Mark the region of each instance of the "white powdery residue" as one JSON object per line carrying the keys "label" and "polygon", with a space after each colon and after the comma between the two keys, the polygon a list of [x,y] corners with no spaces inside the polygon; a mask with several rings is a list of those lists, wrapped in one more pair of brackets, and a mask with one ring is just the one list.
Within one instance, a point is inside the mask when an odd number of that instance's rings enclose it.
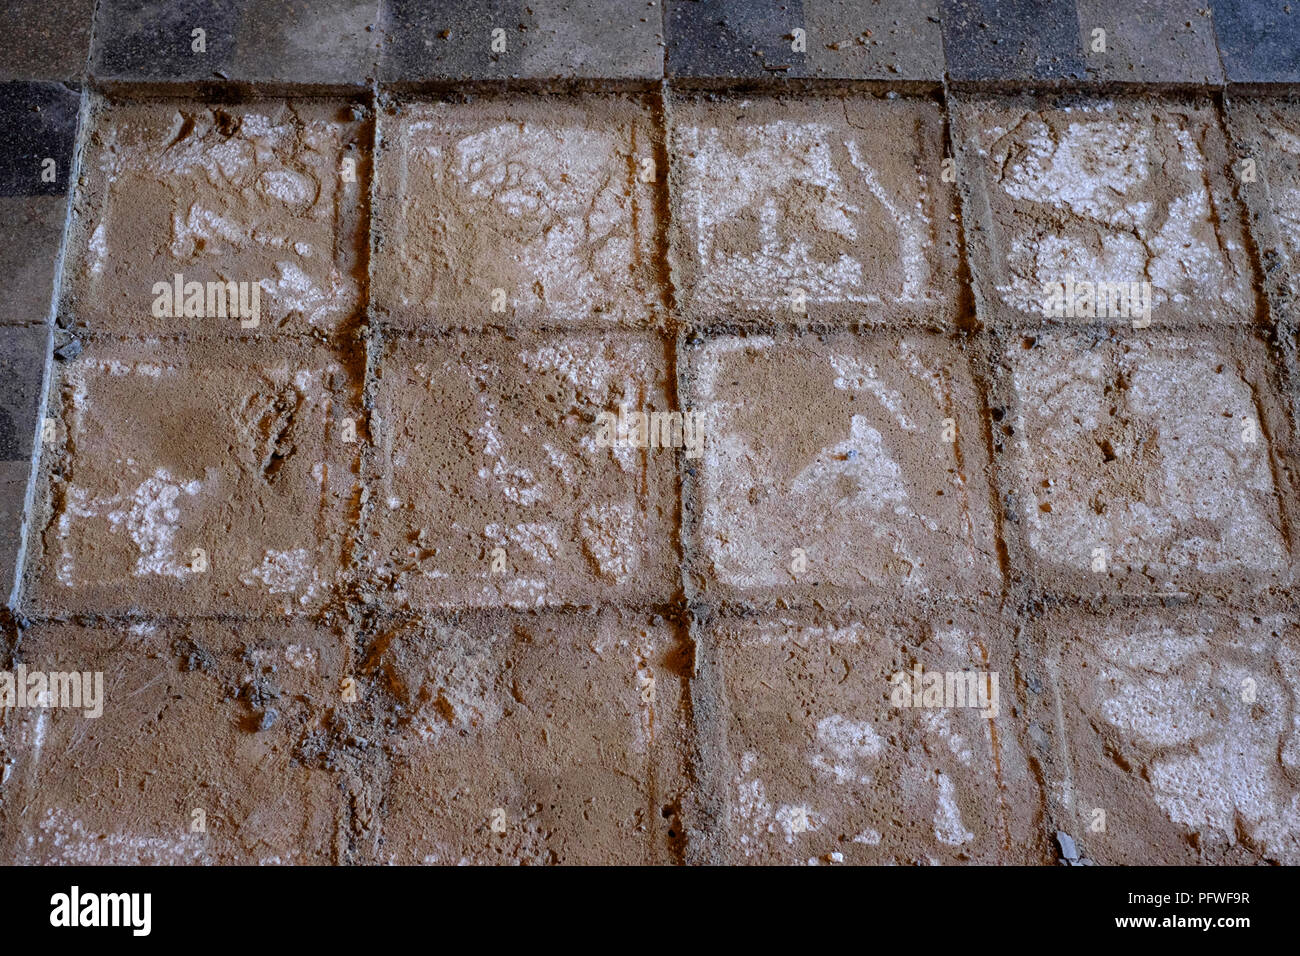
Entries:
{"label": "white powdery residue", "polygon": [[1103,666],[1099,672],[1101,680],[1120,683],[1114,695],[1102,702],[1101,715],[1106,721],[1132,738],[1157,746],[1171,746],[1187,743],[1206,733],[1215,722],[1213,717],[1195,697],[1187,695],[1185,682],[1181,678],[1148,676],[1140,680],[1125,680],[1123,671]]}
{"label": "white powdery residue", "polygon": [[[997,285],[998,290],[1006,303],[1022,311],[1041,314],[1044,302],[1043,283],[1064,283],[1070,280],[1119,283],[1127,289],[1129,283],[1148,280],[1147,270],[1152,264],[1146,246],[1131,234],[1103,232],[1085,243],[1073,237],[1033,233],[1015,236],[1009,243],[1006,257],[1010,281]],[[1171,298],[1163,285],[1153,281],[1151,307],[1156,309]]]}
{"label": "white powdery residue", "polygon": [[290,311],[300,312],[312,325],[318,325],[344,310],[353,297],[353,282],[342,275],[336,267],[330,269],[328,290],[322,288],[293,261],[278,261],[275,266],[280,276],[276,279],[260,279],[260,286],[279,303]]}
{"label": "white powdery residue", "polygon": [[[213,142],[211,138],[203,135],[190,135],[176,142],[164,143],[149,147],[150,170],[169,178],[186,175],[201,170],[208,184],[219,188],[228,185],[247,185],[247,176],[254,168],[257,158],[257,150],[248,140],[251,122],[257,123],[253,116],[243,116],[238,134],[222,141]],[[195,117],[195,129],[211,128],[211,117]],[[172,130],[179,132],[186,118],[177,113]]]}
{"label": "white powdery residue", "polygon": [[[48,809],[38,825],[36,834],[28,839],[29,851],[44,863],[56,862],[63,865],[126,866],[200,863],[206,861],[205,836],[191,833],[181,837],[165,837],[123,832],[93,832],[80,820],[63,810]],[[37,842],[42,845],[39,855],[36,850]]]}
{"label": "white powdery residue", "polygon": [[1157,760],[1151,768],[1150,778],[1157,803],[1171,820],[1197,831],[1214,831],[1235,843],[1238,830],[1244,827],[1269,855],[1286,865],[1300,863],[1300,796],[1279,786],[1276,743],[1225,736],[1198,746],[1194,752]]}
{"label": "white powdery residue", "polygon": [[282,551],[268,549],[260,565],[242,573],[239,580],[250,587],[259,582],[272,594],[299,594],[299,600],[304,603],[312,598],[319,589],[319,577],[310,552],[305,549]]}
{"label": "white powdery residue", "polygon": [[[1181,441],[1160,442],[1164,505],[1193,519],[1209,520],[1222,529],[1213,541],[1175,543],[1168,558],[1173,563],[1187,563],[1209,573],[1244,565],[1259,571],[1282,566],[1286,548],[1277,529],[1273,478],[1267,455],[1257,453],[1262,439],[1253,444],[1241,441],[1242,422],[1257,418],[1251,387],[1237,375],[1216,373],[1217,368],[1234,366],[1212,350],[1212,343],[1185,343],[1192,354],[1182,355],[1177,342],[1169,344],[1172,354],[1150,356],[1131,371],[1131,400],[1137,407],[1159,409],[1161,432],[1182,437]],[[1258,495],[1242,494],[1242,489],[1254,490]]]}
{"label": "white powdery residue", "polygon": [[[1251,615],[1222,626],[1208,620],[1171,625],[1156,618],[1098,626],[1081,636],[1105,659],[1101,667],[1086,669],[1103,718],[1120,731],[1122,741],[1136,744],[1132,752],[1124,745],[1123,755],[1150,784],[1153,802],[1174,822],[1214,842],[1247,843],[1284,865],[1300,863],[1300,797],[1283,766],[1297,727],[1290,703],[1300,680],[1300,657],[1286,640],[1278,641],[1274,631],[1285,622],[1254,619]],[[1241,691],[1249,684],[1254,692],[1247,700]],[[1261,668],[1260,661],[1273,657],[1275,664]],[[1139,755],[1154,752],[1149,760]]]}
{"label": "white powdery residue", "polygon": [[[545,579],[518,577],[508,581],[499,587],[501,596],[509,606],[518,609],[546,606],[549,592]],[[495,603],[497,592],[491,587],[485,587],[482,592],[486,604]]]}
{"label": "white powdery residue", "polygon": [[180,578],[189,574],[189,565],[173,559],[173,543],[180,516],[176,503],[182,494],[189,496],[197,495],[201,488],[201,482],[196,480],[180,484],[164,469],[158,469],[153,476],[141,483],[131,497],[129,506],[108,513],[106,517],[117,531],[124,526],[141,552],[134,571],[138,575],[155,574]]}
{"label": "white powdery residue", "polygon": [[457,142],[453,172],[477,196],[492,199],[504,207],[507,214],[517,218],[544,209],[554,209],[557,203],[573,212],[580,212],[584,195],[588,201],[606,176],[609,157],[616,152],[617,143],[610,133],[578,127],[542,128],[526,124],[502,124],[462,138]]}
{"label": "white powdery residue", "polygon": [[[829,143],[836,132],[826,124],[802,124],[780,121],[746,129],[748,150],[738,154],[724,144],[721,130],[685,127],[681,135],[692,142],[684,153],[696,194],[694,208],[699,235],[701,260],[708,261],[713,231],[752,205],[758,198],[795,182],[817,187],[824,197],[809,213],[828,223],[845,223],[843,211],[859,212],[858,208],[843,201],[843,182],[834,170]],[[846,239],[857,237],[840,224],[836,228]],[[821,204],[829,204],[829,209],[819,210]]]}
{"label": "white powdery residue", "polygon": [[911,431],[917,430],[917,426],[908,419],[904,412],[904,401],[900,393],[888,387],[881,379],[875,365],[842,355],[832,355],[829,360],[836,373],[834,384],[836,388],[849,391],[868,391],[893,415],[903,429]]}
{"label": "white powdery residue", "polygon": [[[550,443],[544,443],[543,448],[551,465],[558,473],[561,480],[565,485],[572,486],[576,480],[571,461],[560,450]],[[594,449],[594,440],[589,436],[583,437],[593,441]]]}
{"label": "white powdery residue", "polygon": [[[781,215],[774,196],[793,182],[816,188],[807,215],[820,231],[855,241],[860,235],[851,215],[863,214],[834,167],[831,144],[836,130],[825,124],[780,121],[744,129],[744,147],[738,151],[724,144],[721,130],[684,127],[677,134],[678,145],[689,170],[683,200],[694,211],[698,254],[702,272],[700,296],[711,301],[736,300],[753,307],[774,305],[790,294],[783,282],[801,289],[810,300],[828,302],[880,302],[880,296],[863,289],[862,263],[842,253],[833,263],[814,258],[811,244],[797,237],[784,242],[779,235]],[[868,191],[898,226],[904,300],[924,299],[928,269],[923,253],[929,221],[923,211],[901,208],[881,187],[875,173],[860,157],[856,141],[843,142]],[[760,249],[751,254],[727,251],[716,239],[718,229],[746,210],[759,213]]]}
{"label": "white powdery residue", "polygon": [[928,732],[935,734],[947,743],[949,750],[958,761],[964,765],[968,766],[972,764],[973,754],[963,735],[954,731],[951,726],[950,712],[946,709],[940,710],[927,710],[922,712],[922,718]]}
{"label": "white powdery residue", "polygon": [[882,836],[879,831],[872,829],[868,829],[856,835],[853,839],[854,843],[866,845],[879,845],[882,840]]}
{"label": "white powdery residue", "polygon": [[863,626],[859,621],[840,626],[801,626],[789,619],[781,619],[752,629],[746,629],[741,636],[742,646],[783,646],[790,644],[802,647],[823,643],[840,644],[860,644]]}
{"label": "white powdery residue", "polygon": [[102,275],[108,251],[105,234],[105,224],[101,222],[97,225],[92,234],[89,244],[89,249],[92,255],[90,266],[90,273],[95,276]]}
{"label": "white powdery residue", "polygon": [[833,715],[822,719],[817,724],[816,735],[818,743],[832,756],[830,760],[824,753],[815,753],[808,760],[815,769],[831,775],[837,784],[870,784],[873,776],[864,770],[864,764],[877,758],[883,750],[884,742],[868,721],[853,721],[841,715]]}
{"label": "white powdery residue", "polygon": [[1067,209],[1090,225],[1086,237],[1025,233],[1009,239],[1007,260],[1011,282],[998,286],[1005,302],[1025,312],[1041,312],[1043,284],[1073,279],[1126,283],[1149,281],[1153,286],[1153,309],[1167,302],[1186,303],[1208,296],[1233,310],[1245,309],[1249,299],[1248,277],[1238,271],[1227,254],[1238,247],[1229,239],[1219,250],[1198,236],[1215,233],[1211,198],[1205,184],[1205,161],[1191,133],[1172,122],[1163,124],[1175,141],[1179,165],[1190,174],[1185,193],[1172,199],[1158,231],[1153,216],[1158,206],[1142,198],[1151,179],[1150,166],[1156,128],[1126,121],[1094,120],[1072,123],[1058,134],[1042,121],[1027,122],[1026,156],[1009,166],[1001,185],[1010,197]]}
{"label": "white powdery residue", "polygon": [[644,343],[637,341],[624,341],[616,344],[575,339],[520,353],[519,360],[529,369],[562,374],[576,390],[591,400],[602,401],[613,385],[620,397],[630,402],[636,399],[640,391],[639,383],[648,377],[648,350]]}
{"label": "white powdery residue", "polygon": [[506,710],[505,702],[498,687],[499,676],[490,644],[473,644],[461,631],[443,632],[419,687],[413,689],[419,702],[412,724],[422,739],[437,739],[449,733],[462,737],[471,732],[490,732],[502,719]]}
{"label": "white powdery residue", "polygon": [[[919,551],[927,542],[921,535],[938,533],[943,521],[922,510],[937,506],[914,498],[894,442],[913,443],[916,435],[904,433],[903,426],[920,426],[921,418],[942,420],[943,406],[915,413],[908,393],[890,387],[893,383],[880,365],[838,356],[825,367],[846,388],[878,393],[880,402],[841,419],[843,431],[790,471],[772,468],[771,450],[745,419],[752,413],[752,394],[735,386],[736,370],[750,355],[770,349],[770,340],[750,341],[719,339],[702,349],[698,390],[705,401],[696,407],[711,425],[701,471],[704,504],[702,531],[715,572],[737,587],[756,587],[789,584],[792,570],[771,558],[780,527],[799,527],[808,559],[821,560],[848,547],[845,537],[865,539],[865,548],[881,556],[879,562],[826,562],[827,573],[846,583],[868,581],[920,591],[930,586],[931,565]],[[968,530],[966,536],[952,535],[949,543],[958,568],[976,568],[981,558]]]}
{"label": "white powdery residue", "polygon": [[39,766],[41,754],[47,733],[49,712],[47,708],[41,708],[36,716],[32,733],[31,748],[31,766]]}
{"label": "white powdery residue", "polygon": [[490,475],[497,483],[506,499],[514,503],[528,506],[545,499],[545,491],[529,468],[512,465],[504,452],[504,442],[496,423],[497,403],[488,395],[484,393],[479,395],[479,402],[484,408],[484,421],[475,434],[483,441],[483,454],[487,457],[494,459],[491,470],[480,468],[478,472],[480,478],[487,479]]}
{"label": "white powdery residue", "polygon": [[925,258],[925,249],[930,243],[928,237],[931,221],[924,211],[923,204],[919,199],[912,209],[896,204],[880,184],[874,170],[861,159],[855,141],[845,141],[851,163],[859,172],[874,198],[887,210],[890,219],[898,226],[899,252],[903,274],[902,301],[924,301],[927,297],[924,285],[929,276],[929,268]]}
{"label": "white powdery residue", "polygon": [[[1201,289],[1209,288],[1211,283],[1217,283],[1217,288],[1213,290],[1224,304],[1238,310],[1247,309],[1250,295],[1247,275],[1231,273],[1231,263],[1225,255],[1235,247],[1227,241],[1223,250],[1217,249],[1196,238],[1195,232],[1208,226],[1213,220],[1209,193],[1202,187],[1171,202],[1165,226],[1151,239],[1150,246],[1157,254],[1148,266],[1152,284],[1166,291],[1174,301],[1183,302],[1198,299]],[[1195,284],[1190,294],[1174,290],[1187,286],[1189,282]]]}
{"label": "white powdery residue", "polygon": [[716,252],[699,286],[698,296],[706,302],[737,303],[751,309],[789,305],[792,288],[799,290],[808,302],[831,302],[879,303],[882,299],[874,293],[853,291],[862,287],[863,264],[843,253],[831,263],[818,260],[812,254],[813,246],[801,238],[793,238],[783,248],[777,234],[783,218],[775,202],[767,199],[759,210],[760,252],[752,254]]}
{"label": "white powdery residue", "polygon": [[656,681],[655,676],[648,662],[642,657],[638,662],[635,673],[639,710],[634,740],[631,751],[639,755],[647,754],[654,740],[654,710]]}
{"label": "white powdery residue", "polygon": [[[509,466],[503,458],[498,458],[493,464],[492,475],[501,482],[503,494],[509,501],[526,506],[534,504],[546,497],[543,489],[529,468]],[[516,480],[524,484],[511,484],[509,480]]]}
{"label": "white powdery residue", "polygon": [[76,586],[74,556],[68,545],[74,518],[97,518],[100,513],[97,507],[101,503],[91,497],[88,491],[75,485],[70,485],[66,490],[64,507],[57,520],[58,537],[62,544],[62,549],[57,564],[56,576],[59,583],[66,587]]}
{"label": "white powdery residue", "polygon": [[[899,465],[888,455],[882,437],[865,416],[853,415],[850,424],[850,437],[844,441],[823,450],[816,460],[799,473],[791,483],[791,497],[798,501],[815,501],[831,492],[837,495],[838,507],[885,509],[889,503],[900,503],[907,500]],[[855,489],[851,498],[844,499],[839,497],[840,477],[847,479],[847,485]]]}
{"label": "white powdery residue", "polygon": [[507,526],[492,524],[484,528],[484,535],[496,545],[519,548],[535,561],[544,564],[553,563],[561,548],[560,537],[555,524],[530,522]]}
{"label": "white powdery residue", "polygon": [[974,834],[965,829],[956,803],[954,786],[950,778],[944,774],[939,774],[937,780],[937,803],[934,821],[936,838],[941,842],[954,847],[968,842],[974,838]]}
{"label": "white powdery residue", "polygon": [[190,257],[198,243],[210,244],[216,239],[223,240],[236,250],[242,248],[249,239],[247,227],[195,203],[190,206],[185,217],[179,212],[174,213],[172,219],[172,237],[171,254],[182,259]]}
{"label": "white powdery residue", "polygon": [[632,503],[601,503],[587,508],[580,518],[580,533],[584,552],[595,565],[600,576],[611,583],[624,584],[640,566],[641,548],[647,545],[645,514]]}
{"label": "white powdery residue", "polygon": [[[1016,451],[1031,466],[1024,472],[1030,498],[1042,495],[1037,476],[1052,475],[1056,490],[1052,514],[1029,508],[1030,545],[1040,553],[1087,568],[1095,542],[1105,542],[1117,562],[1147,566],[1154,574],[1192,567],[1203,573],[1277,569],[1285,563],[1285,546],[1277,528],[1275,493],[1267,454],[1261,454],[1262,437],[1253,444],[1241,440],[1245,420],[1256,421],[1250,386],[1234,373],[1236,363],[1211,342],[1166,339],[1160,344],[1130,342],[1121,355],[1074,338],[1036,348],[1030,358],[1007,351],[1016,371],[1017,388],[1036,421],[1017,421]],[[1095,446],[1095,432],[1115,400],[1106,384],[1120,372],[1130,382],[1125,406],[1157,439],[1144,441],[1144,454],[1135,462],[1150,490],[1140,500],[1115,499],[1103,515],[1088,507],[1069,504],[1112,495],[1108,471],[1064,467]],[[1128,458],[1134,449],[1118,447],[1121,458]]]}
{"label": "white powdery residue", "polygon": [[315,669],[318,658],[318,653],[316,649],[295,643],[286,646],[284,654],[286,660],[295,670]]}
{"label": "white powdery residue", "polygon": [[1067,207],[1076,214],[1117,227],[1134,228],[1140,224],[1132,215],[1130,193],[1136,194],[1147,180],[1151,130],[1130,123],[1098,120],[1072,123],[1057,139],[1045,122],[1032,121],[1025,126],[1031,133],[1024,145],[1028,150],[1022,159],[1010,165],[1002,187],[1014,198]]}
{"label": "white powdery residue", "polygon": [[[1300,183],[1293,177],[1286,179],[1277,177],[1270,179],[1269,188],[1272,209],[1277,222],[1279,232],[1293,260],[1293,265],[1290,285],[1293,292],[1300,293],[1300,274],[1295,267],[1295,260],[1300,257]],[[1294,156],[1300,156],[1300,137],[1280,126],[1270,126],[1266,132],[1277,148]]]}
{"label": "white powdery residue", "polygon": [[592,313],[595,305],[610,298],[609,278],[633,258],[633,239],[620,179],[610,175],[611,164],[619,154],[619,142],[613,132],[579,127],[544,128],[510,122],[459,139],[450,172],[478,198],[494,203],[509,216],[535,225],[534,238],[517,249],[514,256],[522,271],[534,278],[538,297],[558,313],[567,312],[578,318]]}
{"label": "white powdery residue", "polygon": [[787,844],[793,844],[795,836],[820,828],[821,822],[805,805],[781,805],[775,812],[775,825],[779,826]]}
{"label": "white powdery residue", "polygon": [[942,358],[937,356],[927,363],[923,354],[923,347],[913,340],[905,339],[900,343],[899,350],[905,359],[908,371],[916,379],[923,382],[929,387],[932,398],[937,408],[947,410],[951,405],[950,380],[951,370]]}
{"label": "white powdery residue", "polygon": [[793,845],[796,836],[819,829],[825,823],[822,817],[805,805],[782,804],[776,808],[769,802],[765,785],[761,779],[746,779],[760,763],[757,753],[748,750],[740,758],[739,775],[734,779],[735,793],[731,808],[733,816],[740,825],[738,839],[742,852],[749,857],[761,852],[758,840],[765,834],[780,834],[788,845]]}
{"label": "white powdery residue", "polygon": [[259,185],[265,193],[289,206],[300,206],[313,202],[319,193],[319,184],[311,177],[291,170],[277,169],[263,172],[258,180]]}

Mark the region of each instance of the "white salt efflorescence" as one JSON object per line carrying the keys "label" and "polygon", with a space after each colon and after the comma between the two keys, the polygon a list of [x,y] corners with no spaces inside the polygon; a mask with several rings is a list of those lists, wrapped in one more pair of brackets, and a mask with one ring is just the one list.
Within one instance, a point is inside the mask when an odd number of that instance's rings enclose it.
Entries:
{"label": "white salt efflorescence", "polygon": [[1157,319],[1165,305],[1216,309],[1229,316],[1248,313],[1253,303],[1250,278],[1241,244],[1217,224],[1223,213],[1213,202],[1208,164],[1197,143],[1199,113],[1169,114],[1152,122],[1148,116],[1129,118],[1130,110],[1107,103],[1061,110],[1064,119],[1054,123],[1037,114],[1010,115],[1010,109],[990,109],[988,113],[1007,122],[983,129],[979,151],[995,172],[989,188],[1015,200],[1021,214],[1001,220],[1008,278],[997,290],[1005,303],[1023,312],[1042,314],[1044,283],[1060,283],[1070,279],[1092,282],[1149,282],[1153,288],[1153,306]]}

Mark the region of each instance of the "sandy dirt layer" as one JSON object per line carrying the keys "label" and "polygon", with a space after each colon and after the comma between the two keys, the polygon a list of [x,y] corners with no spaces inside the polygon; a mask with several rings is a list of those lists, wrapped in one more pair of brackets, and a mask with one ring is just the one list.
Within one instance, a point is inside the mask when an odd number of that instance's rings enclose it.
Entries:
{"label": "sandy dirt layer", "polygon": [[[64,268],[56,359],[43,410],[21,590],[0,637],[0,861],[42,863],[1058,863],[1060,830],[1094,863],[1300,863],[1294,538],[1296,372],[1293,108],[1275,99],[1143,97],[840,95],[707,93],[378,97],[372,107],[331,100],[91,102]],[[1151,316],[1043,315],[1043,287],[1066,281],[1147,285]],[[208,282],[258,288],[259,322],[208,313]],[[1246,149],[1258,160],[1255,181],[1236,179]]]}

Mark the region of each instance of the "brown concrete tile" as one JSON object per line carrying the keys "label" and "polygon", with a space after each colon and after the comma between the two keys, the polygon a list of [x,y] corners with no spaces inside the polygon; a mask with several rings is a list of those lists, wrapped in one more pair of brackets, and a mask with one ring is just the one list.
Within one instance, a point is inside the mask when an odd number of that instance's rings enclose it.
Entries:
{"label": "brown concrete tile", "polygon": [[894,324],[909,320],[954,323],[959,298],[955,190],[942,180],[943,117],[932,100],[862,96],[732,97],[700,95],[678,99],[673,106],[674,210],[670,255],[678,305],[692,323],[738,320],[760,323],[873,321]]}
{"label": "brown concrete tile", "polygon": [[1300,820],[1295,768],[1300,764],[1300,737],[1294,717],[1300,688],[1300,636],[1291,617],[1259,610],[1218,612],[1198,609],[1113,608],[1102,617],[1058,608],[1043,619],[1042,649],[1031,655],[1032,680],[1047,690],[1029,709],[1043,743],[1056,754],[1043,762],[1058,826],[1077,839],[1082,854],[1102,865],[1295,863],[1300,860]]}
{"label": "brown concrete tile", "polygon": [[676,476],[678,448],[599,447],[598,415],[604,411],[669,408],[667,361],[662,340],[639,334],[506,335],[493,333],[432,338],[393,337],[384,347],[375,394],[375,455],[369,489],[366,543],[373,591],[386,606],[417,608],[580,605],[607,602],[654,603],[670,601],[677,591]]}
{"label": "brown concrete tile", "polygon": [[1072,593],[1200,591],[1206,593],[1254,592],[1288,583],[1290,576],[1286,527],[1278,496],[1286,494],[1285,477],[1275,466],[1275,441],[1285,444],[1287,429],[1264,350],[1246,335],[1111,337],[1061,331],[1011,341],[1002,353],[1015,401],[1005,420],[1008,489],[1018,508],[1026,555],[1043,588]]}
{"label": "brown concrete tile", "polygon": [[[1043,802],[1021,750],[1016,682],[1011,670],[1010,635],[993,619],[960,610],[937,616],[834,621],[775,617],[718,621],[710,638],[719,661],[726,698],[726,825],[730,862],[792,864],[1026,863],[1043,861],[1038,822]],[[984,686],[984,699],[966,697],[972,676]],[[917,706],[916,687],[931,689]],[[953,696],[942,696],[950,673]]]}
{"label": "brown concrete tile", "polygon": [[[527,326],[647,326],[655,320],[661,299],[654,260],[657,181],[641,182],[644,161],[658,162],[653,120],[643,100],[630,96],[587,96],[581,99],[482,99],[467,103],[419,102],[394,105],[380,117],[381,149],[378,162],[373,300],[385,319],[405,328],[472,327],[518,323]],[[650,172],[660,180],[666,173],[657,167]]]}
{"label": "brown concrete tile", "polygon": [[969,598],[998,592],[1000,578],[979,398],[961,345],[936,335],[899,336],[883,333],[861,337],[843,334],[820,336],[714,338],[692,352],[688,404],[703,415],[707,437],[699,480],[701,509],[694,577],[703,589],[729,600],[827,601],[863,591],[875,596],[934,599],[957,593]]}
{"label": "brown concrete tile", "polygon": [[[1068,282],[1150,283],[1151,322],[1156,325],[1213,322],[1247,325],[1255,321],[1254,266],[1246,250],[1243,216],[1229,178],[1229,159],[1217,114],[1208,102],[1122,98],[1057,100],[964,98],[955,103],[954,140],[961,144],[960,174],[967,190],[966,219],[978,302],[987,321],[1033,323],[1044,319],[1044,285]],[[1082,316],[1058,318],[1065,323],[1093,321],[1084,302]],[[1129,325],[1130,316],[1110,314],[1096,320]]]}
{"label": "brown concrete tile", "polygon": [[[18,656],[28,671],[102,673],[102,715],[88,718],[84,708],[32,707],[11,709],[7,743],[16,762],[7,769],[2,819],[5,863],[88,865],[334,863],[344,797],[315,752],[328,713],[338,705],[345,645],[338,635],[309,625],[251,625],[205,623],[184,625],[37,625],[24,634]],[[203,832],[194,832],[195,810],[203,811]]]}
{"label": "brown concrete tile", "polygon": [[[303,613],[321,607],[335,593],[355,503],[359,444],[345,442],[345,420],[355,416],[356,396],[338,359],[318,346],[260,343],[112,343],[98,339],[66,372],[51,414],[61,417],[60,446],[45,450],[42,485],[48,508],[39,529],[41,552],[31,560],[32,607],[43,613],[114,612],[277,614]],[[197,572],[192,549],[206,551],[207,571]]]}
{"label": "brown concrete tile", "polygon": [[376,861],[398,863],[474,863],[521,864],[571,863],[640,864],[671,861],[682,838],[672,808],[683,784],[683,682],[674,631],[658,619],[609,612],[601,614],[486,617],[449,624],[429,620],[380,632],[370,652],[367,669],[396,718],[396,729],[384,745],[391,771],[382,803],[382,835],[375,848]]}
{"label": "brown concrete tile", "polygon": [[1237,142],[1239,190],[1251,213],[1253,234],[1258,246],[1268,291],[1274,294],[1278,315],[1286,320],[1300,318],[1294,303],[1300,292],[1300,105],[1280,98],[1232,98],[1228,111],[1229,125]]}
{"label": "brown concrete tile", "polygon": [[100,333],[147,335],[240,332],[240,319],[219,316],[200,299],[204,314],[175,316],[176,304],[160,305],[155,283],[173,283],[180,273],[185,283],[244,282],[259,288],[259,330],[332,331],[360,312],[365,265],[366,124],[343,102],[266,100],[235,106],[210,107],[180,102],[103,104],[98,110],[85,161],[86,179],[70,234],[64,312]]}

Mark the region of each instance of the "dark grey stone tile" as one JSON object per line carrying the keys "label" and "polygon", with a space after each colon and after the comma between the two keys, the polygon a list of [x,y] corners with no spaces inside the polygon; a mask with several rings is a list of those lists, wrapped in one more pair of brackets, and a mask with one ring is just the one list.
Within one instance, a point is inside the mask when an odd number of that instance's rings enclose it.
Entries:
{"label": "dark grey stone tile", "polygon": [[67,211],[67,196],[0,197],[0,300],[5,304],[0,311],[0,326],[46,323],[51,315],[59,254]]}
{"label": "dark grey stone tile", "polygon": [[[364,86],[375,73],[378,35],[379,0],[130,0],[100,0],[92,61],[93,74],[100,80],[168,83],[240,81],[315,86]],[[203,50],[195,50],[197,29],[203,30]]]}
{"label": "dark grey stone tile", "polygon": [[[1108,0],[1077,0],[1080,40],[1089,79],[1101,82],[1126,82],[1150,84],[1222,85],[1223,74],[1216,45],[1212,18],[1203,0],[1134,0],[1121,4]],[[1104,39],[1104,51],[1094,49]],[[1098,37],[1095,30],[1104,30],[1104,37]]]}
{"label": "dark grey stone tile", "polygon": [[825,77],[941,81],[944,73],[943,42],[939,0],[802,0],[812,75]]}
{"label": "dark grey stone tile", "polygon": [[375,74],[379,34],[379,0],[242,0],[242,14],[230,78],[239,80],[363,87]]}
{"label": "dark grey stone tile", "polygon": [[[435,80],[486,80],[512,78],[540,80],[572,78],[650,80],[663,76],[663,16],[659,3],[648,0],[533,0],[527,3],[504,0],[469,0],[454,4],[432,4],[418,0],[383,0],[381,14],[382,44],[379,75],[387,83],[416,83]],[[492,49],[496,30],[495,38],[505,49]]]}
{"label": "dark grey stone tile", "polygon": [[733,79],[773,76],[872,79],[942,80],[944,64],[938,0],[729,0],[667,0],[668,71],[675,77]]}
{"label": "dark grey stone tile", "polygon": [[0,461],[0,597],[5,605],[11,608],[15,606],[13,598],[16,587],[16,570],[22,547],[26,517],[26,499],[31,470],[31,463],[24,461],[18,462]]}
{"label": "dark grey stone tile", "polygon": [[0,83],[0,196],[62,195],[68,192],[69,175],[75,142],[80,102],[80,92],[61,83],[31,82]]}
{"label": "dark grey stone tile", "polygon": [[[808,76],[812,67],[809,52],[816,40],[807,36],[808,26],[805,20],[805,4],[799,0],[666,0],[665,25],[668,46],[667,71],[674,77],[754,78],[775,75],[798,77]],[[796,29],[805,30],[802,51],[795,49]]]}
{"label": "dark grey stone tile", "polygon": [[1219,47],[1228,81],[1239,83],[1287,83],[1300,81],[1300,4],[1292,0],[1210,0]]}
{"label": "dark grey stone tile", "polygon": [[94,0],[7,0],[4,29],[0,33],[0,79],[78,81],[85,75],[95,5]]}
{"label": "dark grey stone tile", "polygon": [[1086,74],[1074,0],[943,0],[943,30],[947,70],[951,80],[970,82],[1026,82],[1063,79],[1084,79]]}
{"label": "dark grey stone tile", "polygon": [[38,428],[36,422],[44,379],[47,352],[51,333],[47,327],[0,327],[0,461],[30,461]]}
{"label": "dark grey stone tile", "polygon": [[[91,61],[91,73],[101,80],[201,81],[226,79],[232,70],[239,17],[239,0],[99,0]],[[197,50],[196,30],[202,30],[202,51]]]}

